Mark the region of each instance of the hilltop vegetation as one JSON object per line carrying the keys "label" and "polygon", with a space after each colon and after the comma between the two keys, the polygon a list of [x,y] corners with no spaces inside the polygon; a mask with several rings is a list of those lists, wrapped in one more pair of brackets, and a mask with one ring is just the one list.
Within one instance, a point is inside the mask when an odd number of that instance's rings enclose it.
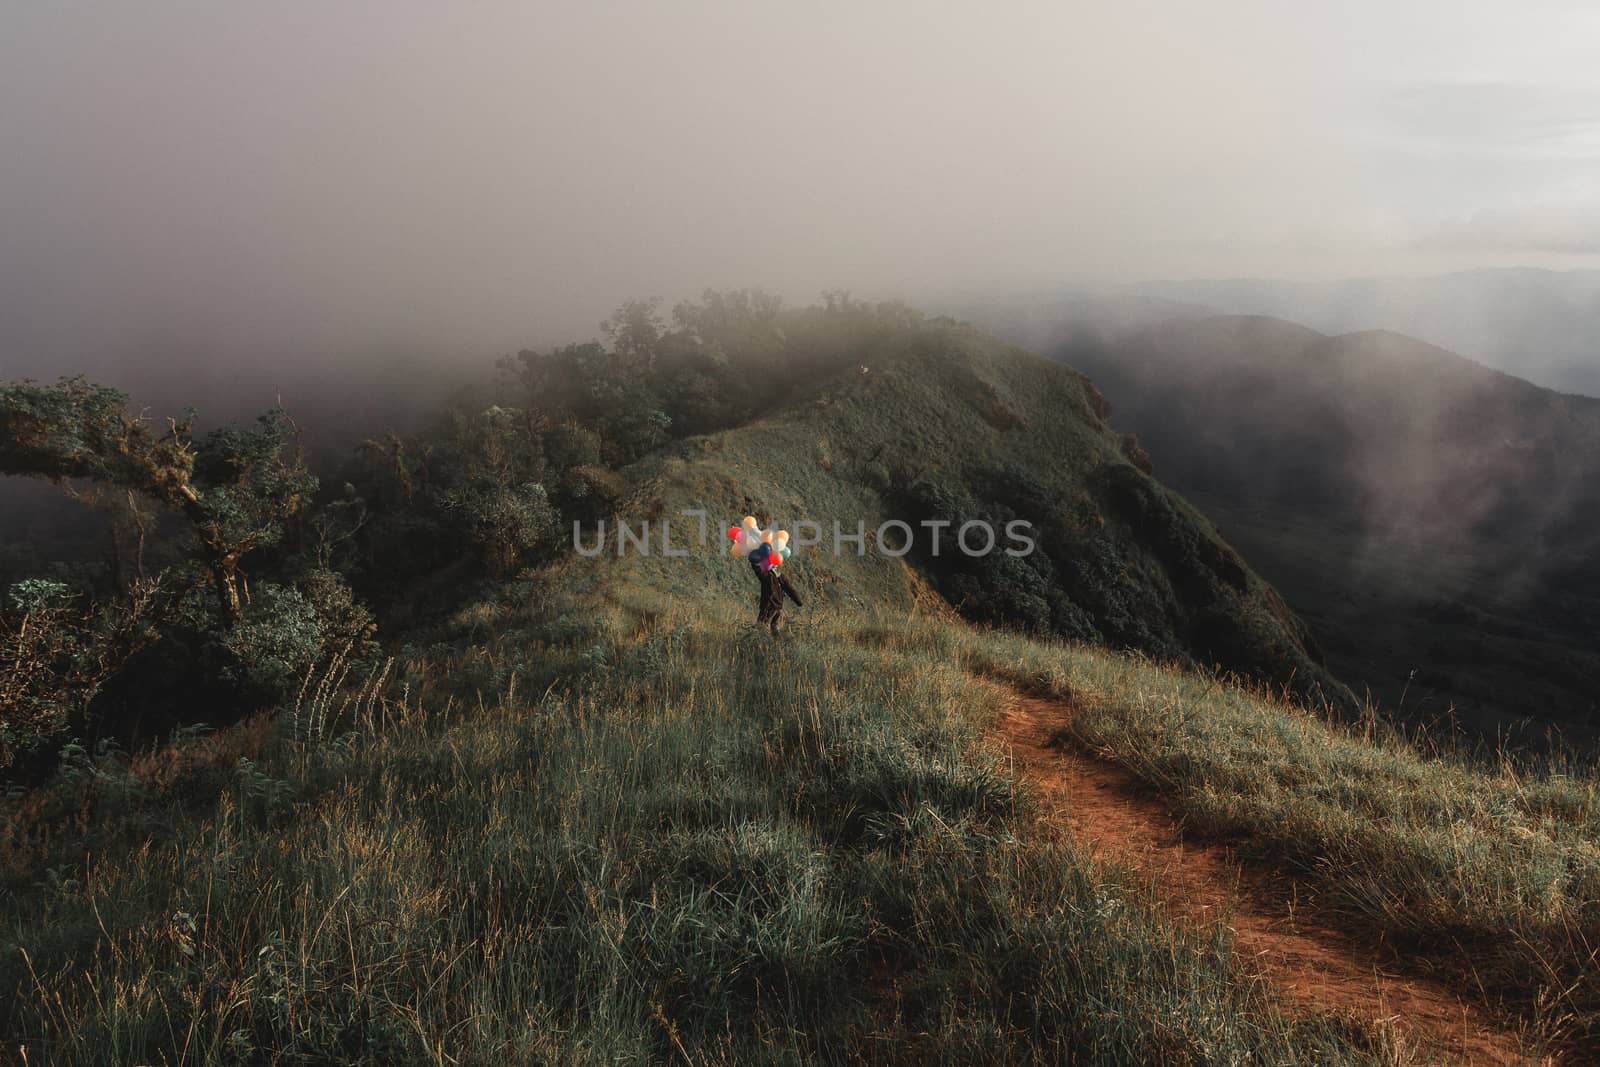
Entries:
{"label": "hilltop vegetation", "polygon": [[[443,615],[464,590],[554,558],[569,544],[567,521],[609,514],[621,486],[617,469],[673,439],[746,420],[808,376],[827,373],[853,351],[906,324],[912,312],[831,298],[824,306],[783,316],[770,298],[743,291],[677,307],[670,331],[650,303],[628,304],[604,325],[610,340],[508,359],[492,400],[456,404],[417,436],[380,435],[347,459],[310,468],[290,414],[275,408],[252,425],[196,434],[193,413],[163,422],[142,414],[124,393],[73,378],[51,386],[24,381],[0,386],[0,473],[53,480],[87,506],[76,530],[59,518],[35,545],[10,547],[0,566],[0,619],[7,686],[0,694],[0,769],[25,777],[46,771],[65,740],[141,742],[194,722],[224,724],[288,700],[313,666],[335,657],[356,665],[374,657],[372,608],[395,635],[417,614]],[[89,558],[52,550],[65,544],[106,543],[109,551]]]}
{"label": "hilltop vegetation", "polygon": [[[1371,1023],[1292,1012],[1231,950],[1225,926],[1195,929],[1176,921],[1144,875],[1095,862],[1036,827],[1039,799],[1018,787],[982,734],[1004,697],[986,677],[1071,697],[1091,712],[1084,739],[1119,753],[1213,827],[1318,875],[1351,922],[1404,936],[1407,964],[1474,970],[1552,1029],[1592,1021],[1593,972],[1569,941],[1595,935],[1594,780],[1501,777],[1461,765],[1431,765],[1399,743],[1377,747],[1292,706],[1132,658],[968,629],[942,615],[879,615],[841,604],[810,613],[791,641],[775,644],[711,586],[691,600],[612,560],[599,575],[566,569],[521,579],[461,611],[428,652],[413,654],[392,696],[334,710],[318,731],[299,713],[133,765],[84,757],[29,811],[11,811],[5,903],[17,950],[0,955],[0,988],[16,991],[0,1029],[67,1064],[180,1057],[200,1062],[516,1062],[981,1061],[1410,1063],[1433,1058]],[[1406,810],[1404,822],[1338,798],[1350,786]],[[69,811],[88,837],[63,836],[45,820]]]}
{"label": "hilltop vegetation", "polygon": [[[0,960],[1,1032],[60,1063],[191,1062],[584,1063],[1016,1060],[1082,1057],[1097,1062],[1375,1062],[1381,1038],[1338,1020],[1292,1018],[1230,959],[1225,937],[1174,927],[1133,873],[1100,866],[1028,829],[1032,809],[978,738],[995,690],[917,651],[861,648],[855,631],[815,622],[789,647],[740,628],[741,610],[718,603],[666,609],[640,638],[636,612],[582,603],[584,638],[545,650],[566,685],[462,694],[456,669],[412,661],[410,697],[300,744],[280,727],[241,768],[217,771],[219,794],[191,811],[119,767],[89,771],[61,792],[67,803],[90,803],[98,836],[91,866],[50,849],[22,870],[14,842],[5,911],[14,936]],[[560,625],[519,598],[472,614],[479,626]],[[475,710],[450,711],[453,692]]]}
{"label": "hilltop vegetation", "polygon": [[[1049,693],[1081,709],[1069,742],[1122,761],[1194,822],[1307,880],[1351,926],[1409,949],[1400,967],[1433,966],[1505,1007],[1540,1039],[1599,1032],[1593,956],[1600,928],[1593,775],[1579,767],[1486,769],[1363,721],[1286,606],[1191,507],[1147,474],[1138,444],[1106,427],[1104,402],[1081,374],[951,323],[844,300],[789,313],[750,293],[678,308],[669,327],[647,303],[622,310],[603,344],[514,356],[492,395],[446,413],[427,435],[376,439],[285,510],[284,536],[245,567],[253,590],[231,622],[194,535],[172,520],[151,538],[163,595],[207,606],[195,629],[277,671],[280,697],[246,689],[204,655],[180,669],[225,699],[183,711],[191,726],[129,757],[113,743],[123,693],[113,686],[34,744],[60,761],[47,780],[7,794],[0,845],[0,1038],[38,1063],[788,1062],[1411,1063],[1430,1058],[1385,1023],[1304,1010],[1233,953],[1227,926],[1185,923],[1145,873],[1099,862],[1046,828],[1049,813],[986,736],[1012,693]],[[823,523],[829,544],[799,551],[789,570],[808,601],[779,642],[752,626],[754,581],[721,547],[720,522],[743,515]],[[1031,523],[1035,553],[973,555],[876,533],[888,521]],[[571,526],[672,521],[675,539],[698,529],[691,508],[707,512],[711,535],[682,555],[572,551]],[[308,624],[310,609],[287,594],[316,574],[379,625],[369,648]],[[69,612],[117,603],[114,575],[87,568]],[[250,454],[295,471],[291,440]],[[149,648],[178,647],[165,620],[152,623]],[[833,522],[866,538],[834,555]],[[80,641],[48,661],[64,671],[91,647]],[[25,603],[7,618],[19,630],[45,617]]]}
{"label": "hilltop vegetation", "polygon": [[[253,428],[227,428],[194,440],[185,421],[162,431],[132,415],[127,397],[80,381],[11,384],[0,398],[5,472],[62,480],[99,500],[115,551],[110,562],[11,574],[4,621],[33,683],[11,715],[1,761],[20,752],[42,767],[65,738],[135,740],[192,722],[227,723],[287,699],[313,666],[333,656],[373,656],[370,610],[392,635],[447,612],[466,592],[571,554],[573,522],[647,521],[661,510],[639,487],[700,455],[693,495],[680,498],[722,520],[749,512],[816,523],[875,533],[891,518],[916,528],[908,557],[946,598],[972,619],[1148,652],[1290,684],[1314,699],[1354,703],[1320,666],[1298,620],[1188,506],[1137,469],[1138,448],[1106,431],[1098,396],[1080,375],[897,305],[868,306],[834,295],[820,306],[787,312],[761,293],[737,292],[675,307],[670,326],[651,302],[627,304],[603,325],[608,340],[507,358],[496,386],[417,437],[379,436],[317,478],[300,455],[289,415],[271,411]],[[1036,552],[970,555],[951,546],[966,522],[1030,524]],[[904,601],[901,570],[885,585],[879,568],[848,579],[823,564],[819,579],[860,584],[859,596]],[[922,524],[949,524],[942,554]],[[184,693],[202,697],[205,707],[184,707]]]}

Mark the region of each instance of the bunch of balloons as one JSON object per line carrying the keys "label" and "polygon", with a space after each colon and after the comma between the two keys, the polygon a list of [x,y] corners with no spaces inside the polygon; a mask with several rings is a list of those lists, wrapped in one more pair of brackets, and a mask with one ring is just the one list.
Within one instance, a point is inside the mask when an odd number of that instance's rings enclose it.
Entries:
{"label": "bunch of balloons", "polygon": [[793,552],[789,544],[790,536],[787,531],[761,531],[754,516],[745,516],[739,526],[730,527],[727,532],[732,545],[731,550],[734,556],[751,560],[760,572],[765,574],[781,566]]}

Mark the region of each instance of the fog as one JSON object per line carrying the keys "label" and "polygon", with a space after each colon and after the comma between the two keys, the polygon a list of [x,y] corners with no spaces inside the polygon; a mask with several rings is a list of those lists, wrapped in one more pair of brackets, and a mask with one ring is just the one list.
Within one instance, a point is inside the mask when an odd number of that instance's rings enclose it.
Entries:
{"label": "fog", "polygon": [[706,287],[761,286],[803,303],[827,287],[924,303],[1094,283],[1243,275],[1303,279],[1420,273],[1509,264],[1574,267],[1600,264],[1600,81],[1593,64],[1600,18],[1584,5],[1414,2],[1289,5],[1274,2],[989,4],[515,3],[149,3],[8,4],[0,19],[0,374],[44,376],[83,370],[141,393],[265,396],[346,369],[414,380],[418,365],[483,366],[500,352],[591,336],[603,314],[628,297],[687,297]]}

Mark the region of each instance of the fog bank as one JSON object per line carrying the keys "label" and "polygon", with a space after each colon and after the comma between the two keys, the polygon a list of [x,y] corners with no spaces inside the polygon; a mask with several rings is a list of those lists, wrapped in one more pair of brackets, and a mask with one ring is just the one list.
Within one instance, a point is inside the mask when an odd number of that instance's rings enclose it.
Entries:
{"label": "fog bank", "polygon": [[623,299],[756,284],[803,302],[825,287],[918,301],[1074,283],[1204,276],[1310,276],[1448,269],[1509,261],[1573,264],[1598,249],[1549,236],[1594,214],[1595,16],[1581,6],[1358,2],[1325,12],[1255,0],[1210,4],[588,4],[577,10],[528,3],[223,5],[159,0],[137,4],[7,5],[0,29],[0,375],[87,371],[133,387],[163,366],[175,385],[265,389],[396,352],[455,362],[594,334],[597,320]]}

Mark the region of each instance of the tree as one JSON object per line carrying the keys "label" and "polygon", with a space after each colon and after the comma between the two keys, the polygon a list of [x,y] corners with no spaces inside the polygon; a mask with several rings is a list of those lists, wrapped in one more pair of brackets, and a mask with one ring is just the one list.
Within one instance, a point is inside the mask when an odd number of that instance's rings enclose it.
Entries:
{"label": "tree", "polygon": [[49,579],[28,579],[14,584],[0,601],[0,770],[10,765],[18,752],[49,744],[70,727],[84,723],[91,703],[107,681],[155,638],[158,615],[155,581],[135,579],[127,595],[104,604],[83,606],[65,583]]}
{"label": "tree", "polygon": [[[396,574],[420,574],[462,562],[468,545],[487,574],[501,577],[548,554],[556,545],[561,516],[545,485],[558,485],[568,465],[599,462],[600,439],[575,423],[548,427],[548,417],[537,411],[494,405],[481,411],[454,410],[423,440],[404,441],[396,437],[369,441],[358,451],[363,463],[355,476],[363,488],[349,487],[374,509],[368,522],[363,511],[362,568],[374,581],[367,595],[384,600]],[[554,446],[555,464],[546,457],[546,441]]]}
{"label": "tree", "polygon": [[600,325],[611,342],[612,350],[626,370],[652,370],[666,329],[658,311],[660,301],[656,299],[627,301]]}
{"label": "tree", "polygon": [[47,387],[30,381],[0,384],[0,473],[46,478],[58,483],[77,478],[133,490],[176,510],[187,520],[225,621],[231,626],[241,618],[248,591],[240,566],[248,554],[278,543],[293,526],[318,483],[295,450],[286,454],[293,423],[281,408],[260,416],[255,427],[219,429],[197,442],[192,438],[192,413],[158,431],[146,418],[130,413],[127,395],[76,376]]}

